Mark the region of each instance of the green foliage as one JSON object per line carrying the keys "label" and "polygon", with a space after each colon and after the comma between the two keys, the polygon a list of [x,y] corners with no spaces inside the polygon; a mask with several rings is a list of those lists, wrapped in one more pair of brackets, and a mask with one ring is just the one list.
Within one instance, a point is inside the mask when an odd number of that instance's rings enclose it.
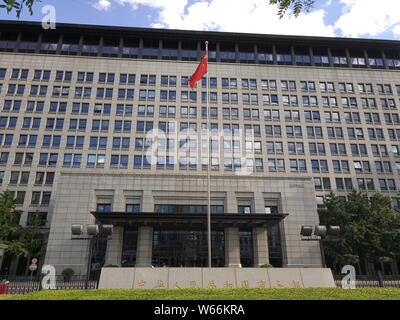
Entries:
{"label": "green foliage", "polygon": [[116,268],[120,266],[117,265],[110,264],[103,266],[103,268]]}
{"label": "green foliage", "polygon": [[15,10],[17,18],[19,18],[25,6],[28,10],[31,15],[33,14],[33,7],[37,2],[41,2],[41,0],[2,0],[2,4],[0,4],[0,8],[6,9],[8,13],[13,12],[11,11]]}
{"label": "green foliage", "polygon": [[23,228],[19,224],[20,217],[22,213],[22,211],[16,209],[16,199],[11,191],[5,190],[0,196],[0,243],[7,245],[9,247],[5,250],[8,253],[20,255],[22,254],[26,256],[28,255],[28,251],[24,244],[22,240]]}
{"label": "green foliage", "polygon": [[274,266],[270,264],[264,264],[259,266],[261,267],[259,268],[274,268]]}
{"label": "green foliage", "polygon": [[39,257],[44,256],[46,247],[47,234],[43,232],[41,228],[43,223],[42,219],[37,212],[30,216],[29,225],[23,228],[22,240],[24,243],[31,257]]}
{"label": "green foliage", "polygon": [[342,228],[338,237],[327,236],[324,240],[324,248],[326,255],[330,257],[335,264],[343,265],[346,264],[354,264],[360,261],[367,261],[372,263],[381,262],[389,262],[400,255],[400,247],[397,245],[400,240],[400,215],[390,207],[390,199],[381,194],[377,193],[369,200],[363,192],[353,191],[348,196],[348,200],[344,201],[333,193],[329,194],[325,200],[325,205],[326,209],[319,210],[320,223],[324,225],[338,225]]}
{"label": "green foliage", "polygon": [[313,6],[315,2],[315,0],[269,0],[269,3],[273,5],[278,5],[278,15],[281,19],[286,14],[288,10],[292,8],[293,9],[293,13],[295,17],[298,17],[301,12],[309,12],[309,11]]}
{"label": "green foliage", "polygon": [[29,226],[25,227],[20,226],[19,222],[22,211],[16,209],[16,200],[13,193],[7,190],[0,194],[0,243],[7,245],[6,254],[11,255],[21,255],[28,258],[30,257],[41,258],[44,254],[47,235],[41,231],[41,222],[38,216],[34,215],[30,221]]}
{"label": "green foliage", "polygon": [[74,274],[75,273],[73,269],[69,268],[65,268],[62,272],[62,274],[66,280],[70,280]]}
{"label": "green foliage", "polygon": [[284,288],[280,289],[241,289],[158,289],[144,290],[142,289],[118,290],[44,290],[37,292],[23,295],[5,296],[0,296],[0,299],[15,300],[400,300],[400,290],[395,288],[366,288],[349,290],[338,288],[322,288],[288,289]]}

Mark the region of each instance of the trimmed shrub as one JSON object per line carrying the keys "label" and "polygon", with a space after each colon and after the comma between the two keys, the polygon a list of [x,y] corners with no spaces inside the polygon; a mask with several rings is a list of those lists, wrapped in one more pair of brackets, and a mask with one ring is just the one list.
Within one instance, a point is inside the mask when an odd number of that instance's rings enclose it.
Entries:
{"label": "trimmed shrub", "polygon": [[74,270],[70,268],[65,268],[62,272],[63,277],[64,275],[64,280],[66,281],[70,281],[72,277],[74,274]]}
{"label": "trimmed shrub", "polygon": [[118,265],[109,264],[102,267],[106,268],[117,268],[120,266]]}

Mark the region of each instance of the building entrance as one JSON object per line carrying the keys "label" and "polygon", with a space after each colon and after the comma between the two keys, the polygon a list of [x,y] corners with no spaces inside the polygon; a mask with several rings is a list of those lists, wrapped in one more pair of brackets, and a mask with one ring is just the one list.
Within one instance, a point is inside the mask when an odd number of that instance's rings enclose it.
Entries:
{"label": "building entrance", "polygon": [[[152,265],[155,267],[208,267],[208,261],[207,232],[199,230],[157,230],[155,229],[153,233],[153,242]],[[212,267],[225,267],[225,244],[223,231],[212,231]]]}

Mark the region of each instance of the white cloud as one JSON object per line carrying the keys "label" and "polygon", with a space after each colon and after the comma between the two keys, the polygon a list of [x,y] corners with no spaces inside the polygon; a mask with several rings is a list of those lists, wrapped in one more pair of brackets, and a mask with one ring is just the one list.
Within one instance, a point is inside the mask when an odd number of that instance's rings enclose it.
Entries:
{"label": "white cloud", "polygon": [[302,13],[298,18],[288,15],[281,19],[277,16],[277,7],[268,4],[267,0],[202,0],[189,4],[189,0],[114,0],[119,4],[123,5],[127,4],[131,5],[133,9],[137,9],[140,5],[151,7],[159,10],[159,15],[157,20],[152,23],[151,27],[192,30],[213,30],[233,32],[241,32],[275,34],[310,35],[327,36],[334,36],[333,26],[325,25],[324,20],[325,10],[317,10],[307,14]]}
{"label": "white cloud", "polygon": [[[342,36],[359,37],[365,35],[376,36],[386,31],[391,30],[394,26],[400,22],[400,0],[382,0],[378,1],[374,0],[340,0],[345,5],[343,13],[335,23],[334,28],[340,31]],[[400,27],[395,27],[398,32]],[[396,34],[394,30],[392,32]]]}
{"label": "white cloud", "polygon": [[106,11],[111,7],[111,3],[110,0],[99,0],[91,6],[100,11]]}
{"label": "white cloud", "polygon": [[400,37],[400,24],[399,24],[395,26],[394,26],[392,31],[395,36]]}
{"label": "white cloud", "polygon": [[400,0],[342,0],[338,1],[343,7],[337,20],[328,22],[326,18],[328,7],[334,4],[332,0],[324,0],[320,6],[308,13],[301,13],[298,18],[293,17],[290,10],[281,20],[277,15],[277,6],[270,5],[267,0],[96,0],[94,7],[99,10],[108,10],[112,4],[129,5],[134,10],[138,10],[142,6],[153,10],[151,27],[190,30],[209,30],[233,32],[241,32],[271,34],[281,34],[325,36],[333,36],[337,35],[349,37],[376,36],[384,32],[391,31],[396,36],[400,36]]}

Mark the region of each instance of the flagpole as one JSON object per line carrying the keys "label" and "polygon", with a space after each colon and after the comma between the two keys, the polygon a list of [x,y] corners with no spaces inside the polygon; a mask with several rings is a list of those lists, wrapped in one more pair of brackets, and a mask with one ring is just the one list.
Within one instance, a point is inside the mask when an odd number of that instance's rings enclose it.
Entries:
{"label": "flagpole", "polygon": [[207,62],[206,85],[206,92],[207,124],[207,143],[208,155],[207,178],[208,201],[207,220],[207,227],[208,249],[208,267],[210,268],[212,267],[211,244],[211,193],[210,178],[211,156],[210,148],[211,150],[210,133],[210,121],[209,98],[209,86],[208,63],[208,41],[205,41],[206,50],[207,58]]}

